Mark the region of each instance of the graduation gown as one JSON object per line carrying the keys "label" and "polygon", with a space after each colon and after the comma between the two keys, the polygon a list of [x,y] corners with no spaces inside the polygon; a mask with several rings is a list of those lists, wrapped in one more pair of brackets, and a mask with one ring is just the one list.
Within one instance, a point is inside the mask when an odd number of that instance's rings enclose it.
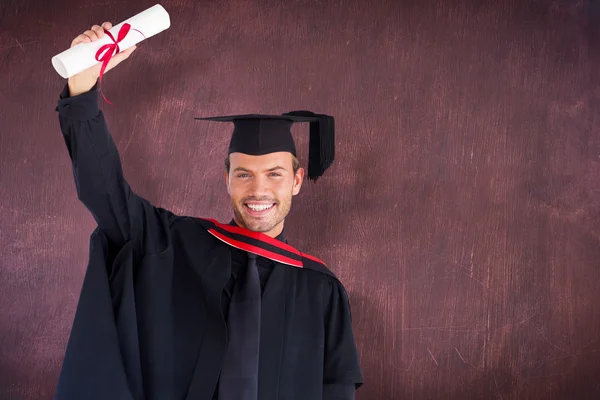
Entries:
{"label": "graduation gown", "polygon": [[[152,204],[132,191],[123,175],[118,152],[99,107],[97,88],[78,96],[70,97],[66,86],[57,105],[60,125],[72,164],[78,198],[90,211],[98,225],[90,237],[89,260],[54,399],[120,399],[211,400],[215,393],[227,343],[227,327],[222,305],[224,289],[231,278],[232,247],[209,232],[205,220],[188,216],[180,216]],[[316,400],[351,399],[363,380],[351,324],[351,312],[346,292],[341,282],[324,265],[307,262],[305,269],[274,262],[262,294],[259,382],[258,400]]]}

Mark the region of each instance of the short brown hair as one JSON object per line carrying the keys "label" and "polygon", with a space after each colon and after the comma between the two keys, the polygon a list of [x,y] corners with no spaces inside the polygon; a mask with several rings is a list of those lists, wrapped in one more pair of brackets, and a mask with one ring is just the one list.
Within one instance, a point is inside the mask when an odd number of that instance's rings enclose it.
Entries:
{"label": "short brown hair", "polygon": [[[300,167],[300,163],[296,156],[292,155],[293,171],[294,175],[296,174]],[[228,174],[229,174],[230,170],[230,161],[229,154],[225,159],[225,169]]]}

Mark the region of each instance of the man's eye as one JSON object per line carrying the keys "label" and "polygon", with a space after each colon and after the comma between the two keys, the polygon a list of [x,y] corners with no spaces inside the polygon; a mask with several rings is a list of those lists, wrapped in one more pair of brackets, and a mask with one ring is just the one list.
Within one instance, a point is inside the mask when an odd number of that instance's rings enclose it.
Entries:
{"label": "man's eye", "polygon": [[245,174],[238,174],[237,177],[240,178],[244,178],[249,176],[250,175],[243,173]]}
{"label": "man's eye", "polygon": [[271,176],[281,176],[281,174],[274,172],[269,175]]}

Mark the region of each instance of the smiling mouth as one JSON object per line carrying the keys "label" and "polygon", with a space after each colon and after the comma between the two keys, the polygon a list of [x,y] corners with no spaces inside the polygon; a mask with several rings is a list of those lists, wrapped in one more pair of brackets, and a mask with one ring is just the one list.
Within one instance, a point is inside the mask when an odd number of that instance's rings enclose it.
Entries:
{"label": "smiling mouth", "polygon": [[276,205],[275,203],[263,204],[252,204],[244,203],[244,205],[248,211],[251,215],[262,215],[267,213],[273,209]]}

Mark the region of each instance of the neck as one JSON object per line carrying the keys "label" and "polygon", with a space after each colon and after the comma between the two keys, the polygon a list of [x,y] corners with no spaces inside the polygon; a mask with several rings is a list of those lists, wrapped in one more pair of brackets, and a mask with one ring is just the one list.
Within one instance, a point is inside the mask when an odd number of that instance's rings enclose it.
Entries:
{"label": "neck", "polygon": [[283,231],[284,225],[283,220],[282,222],[274,227],[271,231],[267,232],[263,232],[264,234],[273,238],[277,238]]}

